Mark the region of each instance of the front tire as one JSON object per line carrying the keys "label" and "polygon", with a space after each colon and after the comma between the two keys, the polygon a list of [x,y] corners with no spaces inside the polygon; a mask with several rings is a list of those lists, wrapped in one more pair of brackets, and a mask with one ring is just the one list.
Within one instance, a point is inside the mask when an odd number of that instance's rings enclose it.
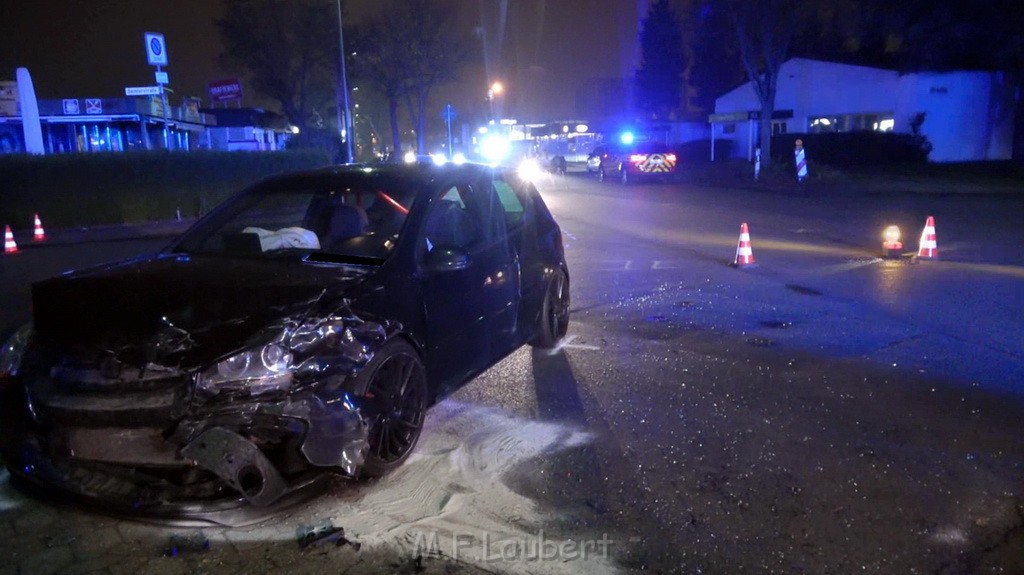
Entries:
{"label": "front tire", "polygon": [[565,336],[568,328],[570,300],[568,279],[563,271],[559,270],[549,283],[537,322],[536,332],[530,343],[533,347],[548,349],[553,348],[561,338]]}
{"label": "front tire", "polygon": [[384,345],[358,376],[366,382],[367,398],[376,409],[377,413],[370,423],[368,440],[369,449],[360,472],[363,477],[381,477],[399,467],[408,457],[415,447],[422,431],[428,404],[425,370],[417,352],[410,344],[402,340],[394,340]]}

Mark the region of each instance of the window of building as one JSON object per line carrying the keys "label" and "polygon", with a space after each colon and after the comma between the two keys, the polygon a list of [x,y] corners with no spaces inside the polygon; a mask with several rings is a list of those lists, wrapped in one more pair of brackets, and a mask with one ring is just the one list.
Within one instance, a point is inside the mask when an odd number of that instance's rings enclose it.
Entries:
{"label": "window of building", "polygon": [[895,128],[892,113],[873,113],[871,114],[854,114],[819,116],[808,117],[808,133],[827,133],[861,131],[891,131]]}

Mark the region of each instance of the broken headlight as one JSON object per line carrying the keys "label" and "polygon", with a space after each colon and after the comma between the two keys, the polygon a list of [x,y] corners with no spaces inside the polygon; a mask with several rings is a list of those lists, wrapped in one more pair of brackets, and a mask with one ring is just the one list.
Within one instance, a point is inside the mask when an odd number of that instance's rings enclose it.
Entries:
{"label": "broken headlight", "polygon": [[197,386],[200,391],[215,394],[225,391],[246,391],[254,395],[267,392],[285,390],[292,384],[292,353],[279,343],[269,343],[257,349],[243,351],[224,359],[202,372],[198,377]]}

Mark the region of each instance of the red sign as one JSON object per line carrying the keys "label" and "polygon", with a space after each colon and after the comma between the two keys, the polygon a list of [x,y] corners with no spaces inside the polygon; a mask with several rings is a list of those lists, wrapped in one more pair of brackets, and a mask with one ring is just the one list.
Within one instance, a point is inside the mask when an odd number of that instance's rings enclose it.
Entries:
{"label": "red sign", "polygon": [[212,82],[208,86],[209,94],[211,102],[217,103],[242,99],[242,91],[240,83],[238,79],[226,79]]}

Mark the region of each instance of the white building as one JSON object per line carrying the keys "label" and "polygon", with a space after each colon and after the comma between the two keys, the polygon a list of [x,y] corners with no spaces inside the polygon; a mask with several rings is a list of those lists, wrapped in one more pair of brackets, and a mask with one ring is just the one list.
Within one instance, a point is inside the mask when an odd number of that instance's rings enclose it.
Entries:
{"label": "white building", "polygon": [[[920,113],[926,114],[920,130],[932,145],[930,161],[947,162],[1010,159],[1012,155],[1014,118],[1013,93],[1002,73],[964,71],[903,74],[889,70],[799,58],[784,62],[780,69],[772,130],[774,134],[869,130],[911,133],[911,122]],[[752,158],[757,140],[759,101],[749,81],[716,99],[715,113],[710,117],[713,138],[734,140],[733,157]]]}

